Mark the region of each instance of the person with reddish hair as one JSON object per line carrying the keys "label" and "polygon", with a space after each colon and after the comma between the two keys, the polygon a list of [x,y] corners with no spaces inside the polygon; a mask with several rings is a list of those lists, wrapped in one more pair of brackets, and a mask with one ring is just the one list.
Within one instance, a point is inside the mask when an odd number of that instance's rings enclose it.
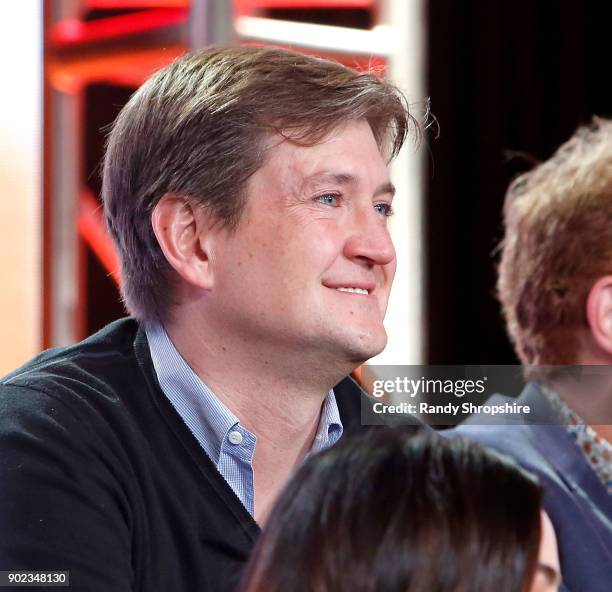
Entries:
{"label": "person with reddish hair", "polygon": [[[512,455],[540,477],[545,486],[545,506],[557,530],[565,591],[609,592],[612,580],[612,121],[595,118],[591,124],[581,128],[547,161],[514,180],[504,201],[504,231],[497,287],[509,333],[529,383],[516,402],[532,409],[526,423],[517,426],[511,417],[497,417],[493,426],[490,418],[472,417],[455,432]],[[510,399],[496,394],[488,403],[502,403]]]}

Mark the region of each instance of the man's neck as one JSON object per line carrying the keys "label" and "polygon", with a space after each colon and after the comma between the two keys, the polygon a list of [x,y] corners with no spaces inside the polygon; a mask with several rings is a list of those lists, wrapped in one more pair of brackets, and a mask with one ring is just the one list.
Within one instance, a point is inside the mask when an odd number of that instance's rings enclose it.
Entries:
{"label": "man's neck", "polygon": [[256,486],[255,497],[255,517],[260,523],[264,520],[273,501],[295,467],[312,447],[321,416],[322,404],[329,391],[342,377],[341,371],[313,366],[307,355],[296,354],[292,357],[285,351],[270,351],[261,343],[245,343],[220,331],[196,329],[193,324],[166,323],[165,329],[177,350],[193,370],[222,402],[240,420],[240,424],[258,437],[253,462]]}
{"label": "man's neck", "polygon": [[594,424],[590,427],[603,439],[611,443],[612,443],[612,425],[606,424]]}
{"label": "man's neck", "polygon": [[585,366],[584,375],[579,378],[570,377],[551,381],[550,386],[570,408],[584,420],[600,437],[612,443],[612,371],[609,367],[597,366],[589,367]]}
{"label": "man's neck", "polygon": [[284,447],[291,446],[299,447],[298,441],[318,423],[322,404],[330,389],[350,371],[348,367],[344,371],[324,366],[319,359],[316,365],[298,350],[293,354],[286,351],[272,351],[263,344],[234,339],[225,333],[176,324],[165,323],[164,327],[177,350],[195,372],[215,394],[240,420],[243,425],[258,436],[266,437]]}

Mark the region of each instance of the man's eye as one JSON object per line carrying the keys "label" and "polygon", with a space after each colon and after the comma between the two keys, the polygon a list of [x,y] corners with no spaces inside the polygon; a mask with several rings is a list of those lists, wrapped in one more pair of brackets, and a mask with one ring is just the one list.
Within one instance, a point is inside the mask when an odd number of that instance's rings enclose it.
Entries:
{"label": "man's eye", "polygon": [[337,195],[328,193],[329,194],[324,194],[317,197],[316,200],[323,204],[328,205],[334,207],[338,206],[338,197]]}
{"label": "man's eye", "polygon": [[393,215],[393,210],[391,204],[384,203],[374,204],[374,209],[379,213],[387,217]]}

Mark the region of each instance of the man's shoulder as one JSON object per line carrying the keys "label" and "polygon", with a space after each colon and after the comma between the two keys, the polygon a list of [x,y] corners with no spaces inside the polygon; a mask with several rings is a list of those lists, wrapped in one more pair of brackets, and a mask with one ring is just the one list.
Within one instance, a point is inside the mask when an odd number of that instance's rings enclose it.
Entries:
{"label": "man's shoulder", "polygon": [[534,462],[544,459],[537,449],[533,427],[527,424],[482,424],[473,423],[469,424],[463,424],[442,433],[450,437],[463,437],[475,441],[484,446],[512,456],[523,462],[527,461]]}
{"label": "man's shoulder", "polygon": [[139,327],[138,322],[131,318],[124,318],[113,322],[82,341],[72,345],[45,350],[15,370],[3,377],[0,381],[0,385],[24,385],[48,375],[69,375],[80,368],[87,369],[93,373],[104,364],[107,359],[110,364],[119,359],[129,357],[133,352],[134,341]]}
{"label": "man's shoulder", "polygon": [[537,384],[529,383],[517,398],[496,394],[484,404],[498,405],[507,402],[515,402],[522,408],[529,408],[529,414],[508,414],[491,417],[485,415],[472,417],[447,433],[450,437],[461,436],[477,442],[482,445],[512,457],[522,465],[547,477],[554,478],[552,459],[556,454],[560,454],[567,445],[567,436]]}
{"label": "man's shoulder", "polygon": [[94,393],[112,398],[114,393],[118,392],[118,386],[134,380],[138,372],[138,365],[134,343],[139,329],[138,322],[130,317],[111,323],[93,335],[74,345],[46,350],[0,380],[0,402],[5,412],[15,410],[20,407],[46,406],[60,402],[66,405],[71,405]]}

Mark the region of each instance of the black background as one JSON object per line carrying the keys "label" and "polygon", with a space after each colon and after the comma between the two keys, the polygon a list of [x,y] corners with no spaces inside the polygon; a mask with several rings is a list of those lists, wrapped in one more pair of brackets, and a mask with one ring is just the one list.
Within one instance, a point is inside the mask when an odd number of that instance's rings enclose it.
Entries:
{"label": "black background", "polygon": [[437,141],[430,138],[425,203],[428,260],[427,267],[427,362],[433,364],[516,363],[516,359],[507,338],[495,295],[495,248],[501,237],[501,210],[505,189],[513,177],[532,166],[528,160],[544,160],[582,124],[588,123],[593,115],[612,116],[611,59],[610,38],[612,34],[609,2],[511,0],[429,0],[428,5],[428,56],[427,87],[441,132]]}

